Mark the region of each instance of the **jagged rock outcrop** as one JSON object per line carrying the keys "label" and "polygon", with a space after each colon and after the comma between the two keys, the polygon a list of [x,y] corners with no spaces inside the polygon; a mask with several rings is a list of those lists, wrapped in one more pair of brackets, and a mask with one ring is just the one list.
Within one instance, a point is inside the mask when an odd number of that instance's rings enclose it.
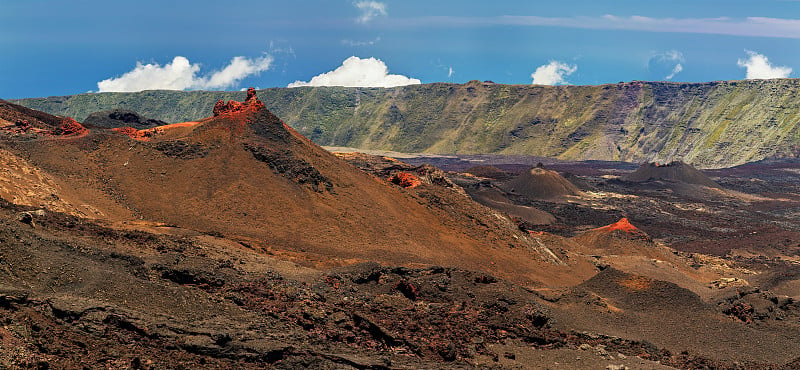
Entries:
{"label": "jagged rock outcrop", "polygon": [[88,132],[86,128],[74,119],[70,117],[64,117],[62,120],[62,124],[57,128],[53,130],[52,134],[62,136],[76,135],[80,135]]}
{"label": "jagged rock outcrop", "polygon": [[257,98],[255,88],[250,87],[247,91],[247,95],[244,102],[239,102],[234,100],[230,100],[226,103],[222,100],[217,101],[213,109],[213,116],[218,116],[224,114],[239,112],[245,110],[257,110],[265,107],[263,103]]}
{"label": "jagged rock outcrop", "polygon": [[14,134],[30,134],[29,137],[35,137],[36,135],[49,136],[75,136],[87,133],[88,131],[84,126],[71,117],[56,117],[58,124],[54,127],[42,128],[36,127],[27,119],[17,119],[13,125],[0,126],[0,131],[3,131]]}

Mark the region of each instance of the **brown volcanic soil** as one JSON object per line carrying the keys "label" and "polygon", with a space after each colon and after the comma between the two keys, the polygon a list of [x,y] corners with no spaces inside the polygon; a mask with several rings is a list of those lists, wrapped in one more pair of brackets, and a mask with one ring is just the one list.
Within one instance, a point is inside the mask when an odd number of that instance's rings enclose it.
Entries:
{"label": "brown volcanic soil", "polygon": [[534,225],[546,225],[554,223],[556,220],[554,216],[546,212],[533,207],[518,205],[509,200],[504,191],[490,184],[480,183],[472,187],[466,188],[467,192],[474,201],[491,208],[504,212],[521,221]]}
{"label": "brown volcanic soil", "polygon": [[[682,368],[705,364],[718,367],[731,364],[698,357],[695,351],[685,354],[669,353],[645,342],[558,329],[562,324],[552,319],[561,316],[536,294],[487,274],[435,266],[419,269],[360,264],[323,273],[273,258],[234,242],[181,229],[163,228],[162,235],[105,228],[85,219],[46,212],[36,216],[36,228],[15,218],[23,209],[0,200],[0,237],[7,241],[0,257],[2,263],[0,293],[0,339],[5,344],[0,351],[0,364],[7,367],[102,368],[308,368],[444,368],[480,366],[527,367],[532,365],[558,368],[624,365],[634,368],[663,368],[652,360]],[[598,290],[593,282],[587,287]]]}
{"label": "brown volcanic soil", "polygon": [[[641,313],[638,303],[630,305],[619,318],[596,316],[600,312],[617,312],[617,307],[601,294],[591,293],[565,313],[567,321],[586,329],[605,327],[602,332],[614,335],[630,332],[676,351],[693,347],[716,356],[749,360],[766,356],[749,347],[749,338],[759,338],[759,344],[754,346],[781,359],[794,354],[780,338],[797,338],[799,323],[794,303],[800,293],[796,270],[799,263],[800,220],[797,216],[800,175],[797,162],[775,161],[712,171],[717,189],[670,179],[650,179],[644,182],[626,182],[618,179],[631,171],[628,164],[611,165],[607,163],[552,163],[553,168],[575,173],[585,193],[568,203],[540,200],[506,194],[508,200],[519,206],[531,206],[552,213],[558,221],[551,225],[521,224],[525,228],[537,233],[542,230],[572,237],[568,249],[592,256],[600,267],[611,266],[626,273],[668,282],[697,296],[704,302],[707,313],[717,318],[705,324],[702,318],[686,320],[668,313],[680,305],[681,299],[672,299],[668,293],[663,302],[665,323],[660,320],[662,315]],[[632,237],[618,231],[603,233],[597,232],[621,217],[627,217],[646,237]],[[492,164],[500,168],[514,168],[530,162],[511,158],[481,156],[476,162]],[[460,185],[491,187],[495,182],[454,175]],[[469,167],[470,156],[448,159],[457,169]],[[541,293],[563,308],[564,301],[556,293]],[[718,343],[711,338],[724,337],[727,330],[733,330],[731,339]],[[696,330],[691,325],[705,325],[709,330]],[[730,320],[737,321],[736,328],[726,328]],[[581,313],[586,305],[599,307]],[[653,332],[665,327],[678,329],[664,329],[665,334]],[[729,347],[742,349],[735,354]]]}
{"label": "brown volcanic soil", "polygon": [[354,259],[380,261],[392,264],[438,264],[490,271],[522,281],[554,280],[541,272],[550,254],[535,251],[540,247],[509,223],[505,232],[466,233],[454,217],[422,205],[404,190],[362,172],[325,151],[290,129],[266,109],[246,109],[205,119],[196,124],[166,126],[155,135],[136,140],[112,131],[94,129],[85,137],[56,140],[15,140],[2,142],[6,149],[51,176],[63,192],[59,197],[95,207],[103,218],[117,222],[136,219],[165,223],[246,240],[256,248],[289,250],[304,254],[310,263],[337,264]]}
{"label": "brown volcanic soil", "polygon": [[552,170],[548,170],[542,167],[535,167],[506,182],[501,185],[503,189],[511,193],[523,196],[530,199],[544,199],[549,200],[560,199],[566,196],[575,196],[580,194],[580,190],[557,172]]}
{"label": "brown volcanic soil", "polygon": [[[340,155],[369,174],[324,151],[283,124],[249,92],[245,102],[218,102],[212,118],[143,130],[90,128],[60,117],[25,118],[24,112],[0,105],[0,116],[14,126],[0,131],[0,157],[10,168],[0,173],[0,195],[28,207],[0,201],[0,367],[79,368],[425,368],[492,367],[603,368],[620,365],[636,368],[715,368],[792,366],[798,359],[800,305],[788,297],[773,292],[793,291],[798,274],[791,260],[761,260],[743,254],[729,260],[677,253],[644,233],[655,224],[638,222],[680,195],[649,184],[633,188],[640,195],[626,196],[597,192],[629,185],[581,176],[589,192],[556,201],[509,196],[484,180],[449,174],[429,165],[415,166],[387,158],[350,154]],[[498,190],[488,197],[519,210],[527,200],[552,212],[564,233],[579,234],[574,239],[527,229],[528,223],[472,201],[467,194],[481,188]],[[603,227],[605,219],[617,220],[626,201],[643,210],[628,213],[630,221]],[[721,192],[711,202],[748,202],[747,197]],[[7,120],[26,119],[39,125],[32,131]],[[390,180],[402,173],[408,181],[395,185]],[[696,214],[681,202],[682,217]]]}
{"label": "brown volcanic soil", "polygon": [[[407,194],[436,213],[450,220],[451,227],[462,231],[476,238],[489,239],[494,243],[504,243],[504,240],[513,239],[525,244],[526,251],[519,251],[519,255],[524,256],[532,252],[543,257],[550,264],[544,265],[540,275],[529,275],[522,281],[526,284],[537,284],[536,280],[545,285],[565,286],[577,284],[593,275],[597,270],[585,257],[574,254],[559,240],[542,244],[541,237],[521,232],[514,217],[528,216],[545,223],[552,221],[552,216],[533,208],[517,206],[507,202],[509,209],[498,209],[491,206],[487,207],[479,197],[475,203],[466,194],[472,195],[474,188],[463,189],[450,180],[444,172],[429,165],[413,166],[395,159],[359,153],[336,153],[339,157],[387,182],[396,174],[403,172],[414,174],[423,182],[421,186],[406,189]],[[493,263],[491,271],[500,272],[503,267]]]}
{"label": "brown volcanic soil", "polygon": [[59,117],[18,105],[10,103],[4,100],[0,99],[0,112],[3,112],[0,116],[0,126],[3,126],[3,121],[7,124],[14,124],[20,120],[26,120],[34,127],[42,129],[50,129],[61,125],[62,119]]}
{"label": "brown volcanic soil", "polygon": [[[557,250],[556,244],[567,250],[595,257],[596,264],[627,277],[609,285],[589,283],[597,279],[604,280],[599,275],[579,287],[556,293],[546,289],[536,289],[544,298],[555,303],[550,306],[562,329],[572,328],[647,341],[660,348],[668,348],[671,353],[706,353],[715,359],[704,366],[725,367],[724,361],[734,359],[741,364],[758,367],[757,363],[781,363],[798,355],[794,344],[800,332],[796,314],[785,294],[796,280],[788,275],[781,280],[770,278],[782,293],[748,293],[740,299],[736,281],[743,281],[747,289],[752,289],[747,281],[769,288],[769,284],[759,282],[758,278],[735,267],[738,263],[731,260],[719,260],[694,254],[686,255],[664,246],[637,227],[640,223],[624,219],[619,222],[578,233],[576,237],[566,240],[556,235],[533,233],[537,239]],[[665,200],[644,196],[599,198],[597,193],[591,193],[584,197],[595,211],[612,215],[621,211],[599,203],[604,201],[630,202],[627,212],[638,219],[645,211],[650,215],[659,215],[651,208],[636,209],[641,203],[659,207]],[[492,188],[491,181],[466,179],[456,174],[449,174],[450,178],[463,185],[471,196],[477,187]],[[735,207],[740,207],[741,199],[724,192],[716,192],[709,199],[714,202],[733,201]],[[587,204],[576,203],[566,204],[552,203],[552,207],[583,212]],[[641,189],[663,193],[664,186],[648,186]],[[673,205],[670,210],[685,208],[686,199]],[[667,199],[680,197],[681,192],[673,192]],[[734,280],[729,276],[739,276],[748,280]],[[721,339],[727,332],[731,332],[732,338]],[[749,338],[760,340],[756,345],[749,342]],[[678,233],[682,230],[671,227],[670,232]],[[602,222],[602,217],[586,221]],[[511,196],[506,201],[522,199]],[[703,367],[699,362],[689,367]],[[536,205],[548,205],[540,200]],[[732,281],[730,285],[721,276]]]}
{"label": "brown volcanic soil", "polygon": [[642,182],[662,180],[692,184],[696,184],[718,189],[719,185],[702,173],[690,165],[682,162],[677,161],[667,164],[647,163],[643,164],[635,171],[629,174],[622,176],[620,180],[632,182]]}
{"label": "brown volcanic soil", "polygon": [[644,276],[628,274],[609,268],[581,285],[561,299],[559,303],[571,305],[576,310],[567,310],[568,314],[554,315],[560,324],[569,327],[594,331],[608,335],[644,340],[676,353],[706,353],[713,359],[747,363],[751,361],[781,363],[800,354],[800,349],[796,344],[800,334],[797,328],[777,330],[770,328],[748,325],[728,317],[721,316],[714,306],[705,303],[699,296],[674,284],[651,279]]}
{"label": "brown volcanic soil", "polygon": [[637,228],[625,217],[615,223],[591,230],[583,233],[573,238],[577,242],[586,246],[594,251],[597,255],[627,255],[648,256],[652,254],[651,251],[659,248],[656,244],[648,235]]}

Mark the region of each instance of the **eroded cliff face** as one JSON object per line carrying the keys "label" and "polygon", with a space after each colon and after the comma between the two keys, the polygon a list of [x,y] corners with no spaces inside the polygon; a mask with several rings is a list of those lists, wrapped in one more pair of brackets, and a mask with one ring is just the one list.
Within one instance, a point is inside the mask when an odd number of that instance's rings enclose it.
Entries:
{"label": "eroded cliff face", "polygon": [[[702,168],[727,167],[767,158],[800,156],[800,79],[778,79],[698,83],[636,82],[593,86],[552,86],[504,85],[474,81],[461,85],[439,83],[386,89],[330,87],[278,88],[263,90],[259,94],[266,106],[285,118],[285,122],[319,144],[407,152],[520,154],[578,159],[666,162],[680,160]],[[210,109],[209,101],[231,98],[232,92],[198,92],[147,91],[138,93],[107,93],[19,100],[20,104],[55,114],[73,116],[80,120],[93,111],[116,108],[131,109],[148,116],[170,122],[196,120]]]}

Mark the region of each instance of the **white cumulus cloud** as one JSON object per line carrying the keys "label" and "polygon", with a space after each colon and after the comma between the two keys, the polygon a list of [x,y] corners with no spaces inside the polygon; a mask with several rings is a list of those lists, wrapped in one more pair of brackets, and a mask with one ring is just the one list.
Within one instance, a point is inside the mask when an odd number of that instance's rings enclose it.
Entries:
{"label": "white cumulus cloud", "polygon": [[749,50],[745,50],[748,55],[748,59],[739,59],[737,63],[740,67],[746,68],[746,79],[761,79],[788,78],[792,71],[792,68],[784,66],[774,66],[771,64],[766,56]]}
{"label": "white cumulus cloud", "polygon": [[568,76],[577,71],[577,65],[571,65],[557,61],[552,61],[548,64],[540,66],[530,75],[533,79],[532,84],[550,85],[569,84],[564,77]]}
{"label": "white cumulus cloud", "polygon": [[670,80],[675,77],[674,76],[682,71],[683,71],[683,66],[679,63],[677,63],[670,73],[666,76],[665,77],[666,80]]}
{"label": "white cumulus cloud", "polygon": [[356,20],[360,23],[367,23],[377,16],[387,16],[386,5],[385,3],[376,1],[359,1],[354,3],[355,7],[358,8],[361,13],[360,17]]}
{"label": "white cumulus cloud", "polygon": [[210,76],[199,78],[197,82],[199,88],[221,88],[230,87],[248,76],[259,73],[268,69],[273,62],[273,58],[268,54],[256,59],[251,59],[240,56],[234,57],[226,67],[221,70],[213,72]]}
{"label": "white cumulus cloud", "polygon": [[685,59],[682,53],[676,50],[669,50],[669,51],[657,53],[651,56],[647,64],[647,68],[650,73],[649,77],[656,79],[661,79],[670,80],[675,77],[678,73],[682,72],[684,68],[682,64],[685,63]]}
{"label": "white cumulus cloud", "polygon": [[261,57],[254,59],[239,56],[232,58],[229,64],[220,70],[203,75],[197,75],[200,71],[200,65],[191,63],[186,57],[177,56],[169,63],[162,65],[157,63],[147,64],[137,63],[134,69],[118,77],[113,77],[97,83],[99,92],[131,92],[156,89],[175,90],[200,89],[216,89],[232,87],[246,77],[268,70],[274,59],[266,54]]}
{"label": "white cumulus cloud", "polygon": [[309,82],[297,81],[288,85],[288,87],[313,86],[334,86],[357,87],[391,87],[418,84],[422,84],[419,79],[410,78],[402,75],[388,74],[388,68],[384,62],[379,59],[373,58],[362,59],[356,56],[352,56],[344,61],[341,66],[332,71],[315,76]]}

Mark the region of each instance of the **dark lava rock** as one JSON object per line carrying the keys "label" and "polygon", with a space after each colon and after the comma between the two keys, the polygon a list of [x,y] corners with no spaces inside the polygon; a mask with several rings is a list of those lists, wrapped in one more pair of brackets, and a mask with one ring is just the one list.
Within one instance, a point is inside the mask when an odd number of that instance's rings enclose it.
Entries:
{"label": "dark lava rock", "polygon": [[131,110],[119,109],[95,112],[91,114],[85,119],[84,124],[105,128],[133,127],[138,130],[150,128],[167,124],[166,122],[154,119],[146,118]]}

